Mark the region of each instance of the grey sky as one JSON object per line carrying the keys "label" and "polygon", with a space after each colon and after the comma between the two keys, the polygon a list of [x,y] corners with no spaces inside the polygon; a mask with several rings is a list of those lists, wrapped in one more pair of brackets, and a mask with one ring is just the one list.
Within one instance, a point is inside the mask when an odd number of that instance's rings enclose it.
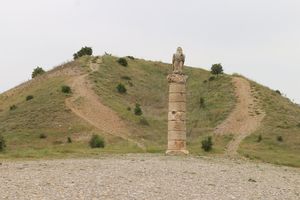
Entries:
{"label": "grey sky", "polygon": [[131,55],[147,59],[170,62],[172,53],[176,50],[176,46],[182,46],[187,56],[187,65],[209,69],[212,63],[222,63],[227,73],[237,72],[274,89],[278,89],[300,104],[300,54],[300,0],[162,0],[37,0],[0,0],[0,92],[5,91],[21,82],[29,79],[33,68],[39,66],[48,69],[65,61],[72,59],[72,54],[83,46],[92,46],[95,54],[102,54],[106,51],[119,56]]}

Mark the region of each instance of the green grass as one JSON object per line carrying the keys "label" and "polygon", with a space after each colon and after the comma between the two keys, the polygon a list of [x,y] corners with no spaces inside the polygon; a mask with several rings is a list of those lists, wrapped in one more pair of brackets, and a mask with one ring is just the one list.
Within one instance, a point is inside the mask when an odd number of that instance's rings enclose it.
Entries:
{"label": "green grass", "polygon": [[[265,111],[266,115],[259,130],[254,133],[243,141],[240,147],[239,152],[247,157],[257,159],[276,164],[282,164],[292,166],[300,167],[300,128],[297,126],[300,120],[300,107],[293,103],[288,99],[273,91],[254,82],[251,82],[252,86],[257,92],[257,97]],[[261,142],[256,142],[259,135],[263,136]],[[282,136],[283,140],[282,142],[276,140],[278,136]]]}
{"label": "green grass", "polygon": [[[61,76],[34,82],[25,89],[17,89],[11,97],[1,93],[0,100],[0,132],[4,137],[6,141],[7,147],[4,153],[0,153],[0,158],[40,158],[59,157],[71,155],[92,155],[103,152],[119,153],[126,152],[140,152],[141,150],[134,145],[127,142],[119,138],[113,137],[95,130],[88,124],[73,114],[65,105],[65,100],[71,94],[65,94],[61,91],[61,87],[66,84],[67,80],[66,76]],[[88,144],[89,136],[96,132],[104,137],[108,144],[107,147],[101,150],[91,150]],[[29,101],[25,101],[28,95],[32,95],[35,97]],[[67,143],[68,136],[74,139],[72,144]],[[39,134],[45,134],[48,138],[41,139]],[[17,109],[13,110],[9,109],[11,105],[16,105]],[[79,137],[85,137],[85,140],[77,139]]]}

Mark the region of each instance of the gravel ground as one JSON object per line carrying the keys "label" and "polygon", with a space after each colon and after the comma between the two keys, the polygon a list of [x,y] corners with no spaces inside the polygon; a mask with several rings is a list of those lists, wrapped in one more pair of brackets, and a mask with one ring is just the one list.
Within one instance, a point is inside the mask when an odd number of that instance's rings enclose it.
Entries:
{"label": "gravel ground", "polygon": [[82,199],[148,199],[168,199],[172,200],[179,199],[265,199],[273,199],[283,200],[291,199],[300,200],[300,169],[276,166],[239,160],[231,160],[223,158],[189,157],[170,157],[145,154],[147,155],[117,155],[101,157],[94,159],[43,160],[39,161],[1,161],[0,170],[0,199],[7,199]]}

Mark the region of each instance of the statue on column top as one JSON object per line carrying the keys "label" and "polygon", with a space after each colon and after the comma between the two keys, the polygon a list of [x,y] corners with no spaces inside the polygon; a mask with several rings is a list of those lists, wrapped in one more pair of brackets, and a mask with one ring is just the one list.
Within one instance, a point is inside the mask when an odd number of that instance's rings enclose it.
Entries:
{"label": "statue on column top", "polygon": [[173,66],[173,73],[178,74],[183,74],[183,68],[185,60],[185,54],[184,56],[183,51],[181,47],[178,47],[176,52],[177,53],[173,54],[173,58],[172,62]]}

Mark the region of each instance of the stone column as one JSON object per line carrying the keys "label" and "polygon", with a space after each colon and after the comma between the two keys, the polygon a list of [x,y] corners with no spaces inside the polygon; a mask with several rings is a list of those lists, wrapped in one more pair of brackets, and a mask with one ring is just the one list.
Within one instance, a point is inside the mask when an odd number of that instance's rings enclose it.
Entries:
{"label": "stone column", "polygon": [[174,72],[167,77],[169,84],[169,101],[168,124],[168,148],[165,154],[186,154],[190,153],[186,149],[186,84],[187,76],[182,73],[179,74]]}

